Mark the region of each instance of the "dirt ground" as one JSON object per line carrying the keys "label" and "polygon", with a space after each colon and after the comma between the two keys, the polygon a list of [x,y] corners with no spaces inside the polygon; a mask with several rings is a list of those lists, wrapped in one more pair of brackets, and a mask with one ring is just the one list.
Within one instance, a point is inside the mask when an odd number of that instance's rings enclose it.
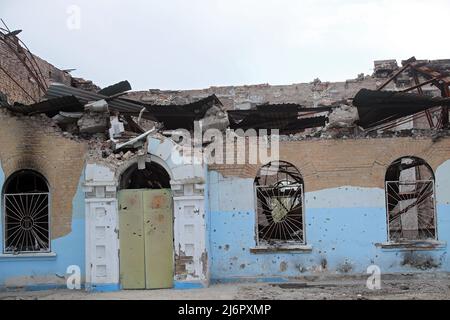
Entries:
{"label": "dirt ground", "polygon": [[272,300],[280,299],[287,300],[384,300],[388,299],[399,300],[421,299],[444,300],[450,300],[450,275],[446,274],[442,275],[433,274],[420,276],[404,274],[396,276],[384,277],[381,282],[381,290],[369,290],[366,286],[366,278],[336,279],[312,279],[302,281],[298,280],[284,283],[248,283],[218,284],[202,289],[178,290],[171,289],[155,290],[124,290],[116,292],[92,293],[80,290],[17,291],[0,292],[0,300],[91,300],[95,299],[106,300],[151,300],[155,299],[188,300]]}

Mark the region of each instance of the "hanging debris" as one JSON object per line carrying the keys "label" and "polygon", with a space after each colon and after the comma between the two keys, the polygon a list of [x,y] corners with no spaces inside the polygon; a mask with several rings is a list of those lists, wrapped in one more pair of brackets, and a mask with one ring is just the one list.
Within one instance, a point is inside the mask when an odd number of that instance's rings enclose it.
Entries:
{"label": "hanging debris", "polygon": [[222,127],[226,122],[223,110],[223,106],[219,99],[214,95],[212,95],[191,103],[180,105],[145,105],[146,110],[159,122],[163,123],[163,127],[168,130],[177,129],[181,129],[194,130],[194,121],[199,121],[203,119],[207,127],[213,127],[217,119],[218,127]]}
{"label": "hanging debris", "polygon": [[102,89],[98,91],[98,95],[99,94],[107,96],[113,96],[118,94],[123,93],[132,89],[130,83],[126,80],[125,80],[118,83],[112,85],[108,87]]}
{"label": "hanging debris", "polygon": [[352,104],[358,108],[359,120],[357,124],[364,128],[368,128],[383,124],[411,115],[418,113],[437,106],[450,106],[450,98],[431,97],[423,95],[410,93],[386,91],[377,91],[365,89],[361,89],[355,97]]}
{"label": "hanging debris", "polygon": [[327,121],[327,117],[318,115],[318,114],[331,111],[332,107],[322,107],[306,108],[300,105],[292,104],[266,104],[258,105],[254,110],[232,110],[228,111],[231,129],[242,129],[244,130],[253,129],[257,130],[262,129],[279,129],[281,133],[285,134],[293,132],[298,132],[307,128],[321,127],[325,125]]}

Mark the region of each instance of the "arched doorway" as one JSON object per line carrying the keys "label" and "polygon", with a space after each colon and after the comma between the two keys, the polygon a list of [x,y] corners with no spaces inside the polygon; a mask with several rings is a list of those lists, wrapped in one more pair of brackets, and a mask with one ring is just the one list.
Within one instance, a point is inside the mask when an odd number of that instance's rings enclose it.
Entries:
{"label": "arched doorway", "polygon": [[123,289],[146,289],[169,288],[173,286],[174,268],[173,225],[173,213],[172,196],[170,188],[170,176],[164,168],[155,162],[147,162],[144,169],[139,169],[137,164],[133,164],[122,173],[119,183],[118,203],[119,209],[119,235],[120,257],[120,281]]}

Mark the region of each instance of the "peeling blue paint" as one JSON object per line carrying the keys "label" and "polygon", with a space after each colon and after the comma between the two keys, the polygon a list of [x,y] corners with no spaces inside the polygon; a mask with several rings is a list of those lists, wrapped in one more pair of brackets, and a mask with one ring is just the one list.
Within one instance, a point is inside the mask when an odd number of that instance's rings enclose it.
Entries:
{"label": "peeling blue paint", "polygon": [[223,278],[210,280],[212,284],[226,284],[233,283],[252,282],[258,282],[256,283],[263,282],[282,283],[289,282],[289,278],[275,277],[237,277],[233,278]]}
{"label": "peeling blue paint", "polygon": [[175,281],[174,284],[174,289],[182,290],[193,289],[198,289],[205,288],[205,286],[203,283],[199,282],[180,281]]}
{"label": "peeling blue paint", "polygon": [[111,292],[118,291],[122,289],[120,284],[116,283],[112,283],[110,284],[97,284],[87,285],[86,288],[87,291],[96,292]]}
{"label": "peeling blue paint", "polygon": [[[29,290],[36,290],[48,288],[52,288],[64,286],[65,282],[64,278],[68,266],[73,265],[80,266],[82,283],[85,277],[85,223],[84,194],[82,188],[82,181],[83,173],[81,175],[77,189],[72,202],[72,229],[70,233],[60,238],[52,239],[51,244],[52,252],[57,255],[53,257],[30,257],[24,258],[4,255],[0,257],[0,290],[4,290],[7,287],[19,287]],[[0,185],[3,185],[5,178],[3,171],[0,168]],[[0,231],[0,250],[3,250],[3,236]],[[2,230],[2,225],[3,219],[0,220],[0,230]]]}
{"label": "peeling blue paint", "polygon": [[[384,190],[379,188],[367,188],[347,186],[305,193],[305,202],[306,242],[313,249],[309,252],[251,253],[249,249],[256,246],[256,224],[253,179],[248,179],[235,177],[225,178],[215,171],[209,172],[210,213],[210,254],[212,259],[211,272],[211,282],[233,281],[241,279],[265,279],[275,277],[298,277],[325,273],[338,274],[357,274],[366,273],[367,267],[373,264],[378,265],[383,273],[437,271],[450,271],[450,261],[447,257],[447,244],[450,240],[450,161],[447,161],[436,170],[437,213],[438,236],[443,245],[438,248],[420,251],[396,249],[383,249],[375,244],[387,242],[387,228]],[[411,265],[408,256],[412,251],[419,259],[432,261],[435,266],[431,268]]]}

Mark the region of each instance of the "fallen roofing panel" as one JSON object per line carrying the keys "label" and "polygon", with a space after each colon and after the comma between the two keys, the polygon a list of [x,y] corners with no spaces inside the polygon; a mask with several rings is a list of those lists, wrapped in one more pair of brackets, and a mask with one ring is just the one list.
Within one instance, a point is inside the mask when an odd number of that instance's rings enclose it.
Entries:
{"label": "fallen roofing panel", "polygon": [[368,128],[372,127],[395,120],[438,106],[450,106],[450,98],[432,97],[418,94],[386,91],[377,91],[365,89],[361,89],[356,95],[353,100],[353,104],[358,110],[359,118],[358,125],[364,128]]}
{"label": "fallen roofing panel", "polygon": [[257,109],[249,110],[231,110],[227,112],[230,120],[230,127],[233,129],[241,129],[245,130],[250,129],[279,129],[281,133],[285,133],[298,131],[309,128],[324,126],[327,121],[327,116],[300,117],[302,112],[314,113],[318,113],[330,111],[331,107],[303,108],[303,106],[295,104],[266,104],[257,106]]}
{"label": "fallen roofing panel", "polygon": [[6,108],[12,112],[21,113],[26,115],[30,115],[42,113],[45,113],[47,116],[52,117],[56,115],[61,111],[68,112],[79,112],[83,111],[83,106],[77,98],[73,96],[65,96],[47,100],[37,103],[29,105],[7,105]]}
{"label": "fallen roofing panel", "polygon": [[103,90],[98,91],[98,95],[99,94],[107,96],[112,96],[121,93],[131,90],[131,86],[129,82],[126,80],[125,80],[102,89]]}
{"label": "fallen roofing panel", "polygon": [[[73,96],[77,98],[81,104],[85,105],[89,102],[100,100],[104,99],[108,101],[108,105],[110,110],[125,113],[138,114],[143,109],[143,105],[135,101],[123,98],[107,99],[110,98],[104,95],[92,92],[87,91],[57,83],[53,83],[48,89],[47,92],[46,97],[51,98],[57,98],[67,96]],[[142,117],[151,120],[156,120],[150,114],[149,112],[143,112]]]}
{"label": "fallen roofing panel", "polygon": [[262,129],[279,129],[281,133],[286,133],[298,131],[308,128],[320,127],[325,125],[328,118],[324,116],[304,118],[297,119],[295,116],[294,118],[290,115],[286,117],[280,116],[275,119],[272,117],[266,117],[262,115],[256,114],[251,116],[251,118],[246,118],[240,122],[235,122],[231,116],[230,121],[230,129],[242,129],[244,130],[253,129],[257,130]]}
{"label": "fallen roofing panel", "polygon": [[[285,112],[318,112],[316,113],[324,112],[328,112],[332,110],[332,107],[304,107],[303,105],[291,103],[283,103],[281,104],[263,104],[256,106],[256,110],[262,111],[265,112],[270,112],[279,113],[280,111]],[[242,110],[245,111],[247,110]]]}
{"label": "fallen roofing panel", "polygon": [[194,121],[197,121],[205,117],[206,112],[215,105],[223,106],[220,100],[214,95],[212,95],[191,103],[183,105],[145,105],[145,107],[150,114],[158,121],[164,123],[164,128],[169,130],[183,128],[191,130],[194,125]]}

